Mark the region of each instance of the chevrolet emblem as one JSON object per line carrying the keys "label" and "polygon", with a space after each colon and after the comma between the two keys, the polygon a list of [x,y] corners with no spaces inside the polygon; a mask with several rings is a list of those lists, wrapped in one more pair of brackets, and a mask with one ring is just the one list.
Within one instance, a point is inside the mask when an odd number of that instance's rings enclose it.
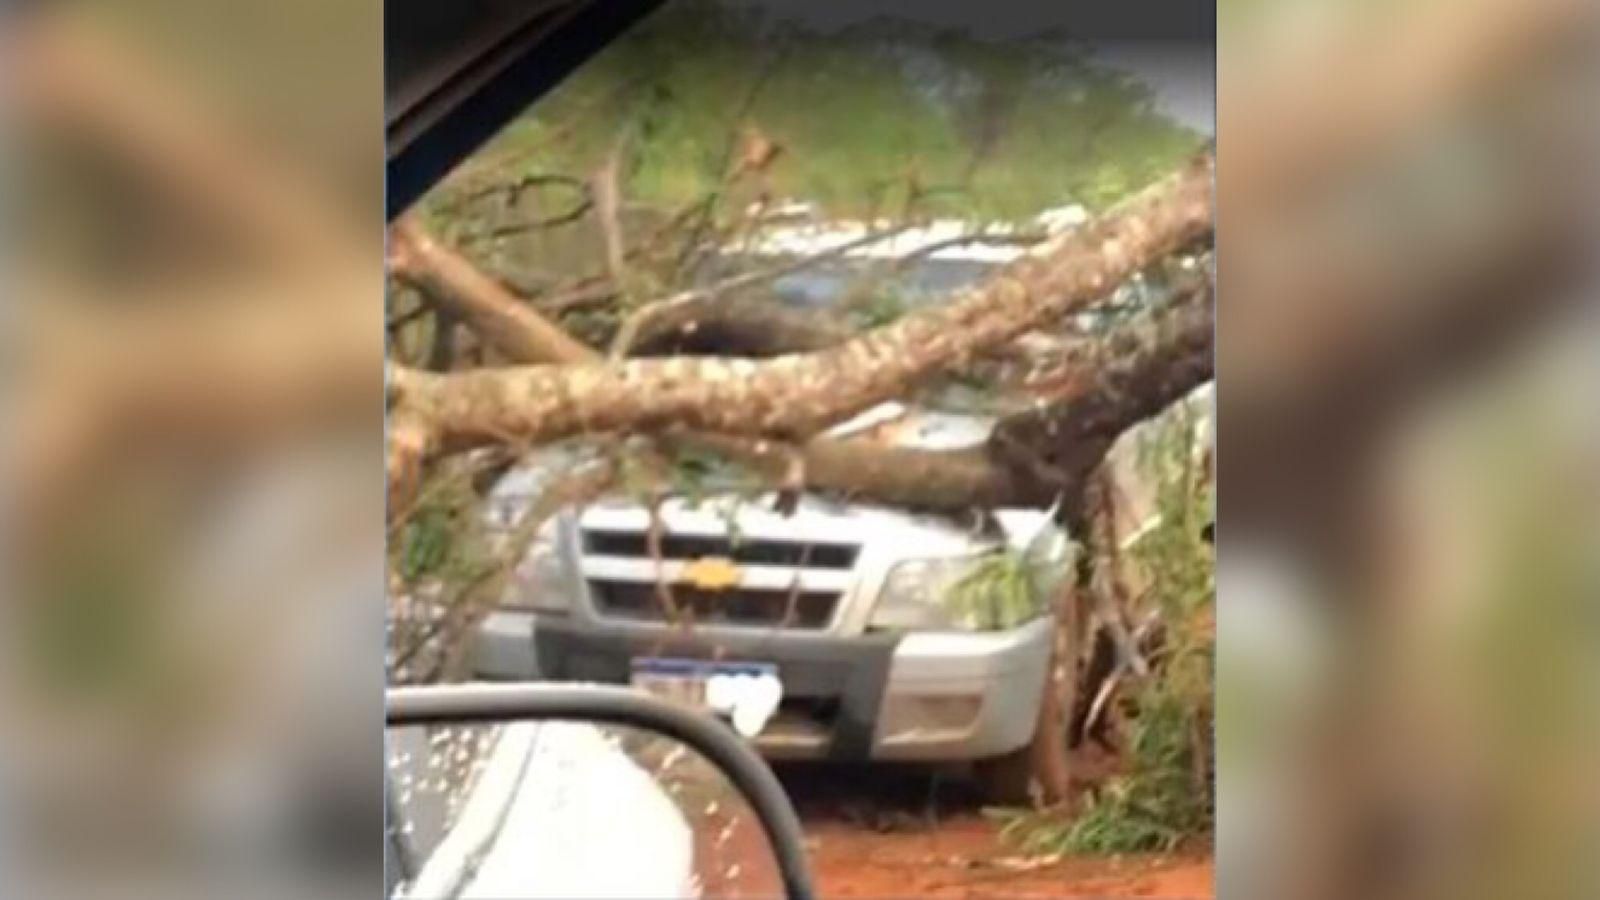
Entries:
{"label": "chevrolet emblem", "polygon": [[736,586],[740,579],[740,571],[732,560],[722,557],[704,557],[690,562],[682,572],[683,579],[694,587],[709,591],[722,591]]}

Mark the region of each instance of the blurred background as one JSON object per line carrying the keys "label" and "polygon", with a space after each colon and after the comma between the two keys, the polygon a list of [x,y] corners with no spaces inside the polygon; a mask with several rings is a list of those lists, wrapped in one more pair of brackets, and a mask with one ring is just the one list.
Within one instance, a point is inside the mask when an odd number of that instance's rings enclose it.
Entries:
{"label": "blurred background", "polygon": [[1219,410],[1218,895],[1230,897],[1585,897],[1600,891],[1592,848],[1600,837],[1600,519],[1600,336],[1595,301],[1597,99],[1596,4],[1563,0],[1367,3],[1222,0],[1218,24],[1219,220]]}
{"label": "blurred background", "polygon": [[33,896],[313,896],[378,891],[381,877],[382,642],[382,218],[381,3],[210,3],[167,0],[13,6],[4,17],[6,283],[5,376],[6,539],[0,743],[0,867],[19,894]]}
{"label": "blurred background", "polygon": [[[1593,0],[1223,0],[1218,4],[1219,378],[1218,894],[1229,897],[1593,897],[1600,892],[1600,472],[1600,312],[1596,302],[1600,75]],[[124,2],[39,4],[4,14],[5,290],[5,552],[0,661],[0,865],[26,894],[309,896],[375,889],[380,877],[383,510],[382,423],[381,4]]]}

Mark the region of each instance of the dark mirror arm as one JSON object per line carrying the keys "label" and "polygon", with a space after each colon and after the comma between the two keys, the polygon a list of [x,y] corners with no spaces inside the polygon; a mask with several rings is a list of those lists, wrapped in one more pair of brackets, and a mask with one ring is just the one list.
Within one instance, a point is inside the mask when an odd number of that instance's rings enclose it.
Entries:
{"label": "dark mirror arm", "polygon": [[394,688],[386,692],[386,725],[392,727],[444,724],[493,723],[520,720],[567,720],[630,726],[660,733],[687,744],[724,772],[751,805],[770,840],[787,896],[793,900],[811,900],[815,895],[808,869],[800,822],[774,773],[732,729],[709,717],[633,690],[616,686],[532,683],[528,684],[471,684]]}

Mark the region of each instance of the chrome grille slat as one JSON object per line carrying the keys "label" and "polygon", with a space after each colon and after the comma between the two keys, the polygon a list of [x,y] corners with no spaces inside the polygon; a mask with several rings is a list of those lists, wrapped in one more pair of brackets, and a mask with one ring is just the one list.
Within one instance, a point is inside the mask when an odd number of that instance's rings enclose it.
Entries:
{"label": "chrome grille slat", "polygon": [[[826,629],[832,622],[859,553],[860,545],[836,541],[802,541],[720,534],[664,533],[660,540],[660,567],[651,552],[648,532],[629,528],[584,526],[581,532],[585,579],[595,611],[602,617],[665,623],[669,617],[654,580],[658,570],[666,577],[678,612],[697,624],[814,630]],[[741,585],[723,590],[705,590],[681,579],[684,565],[708,557],[725,558],[743,570]]]}
{"label": "chrome grille slat", "polygon": [[[740,589],[714,592],[674,584],[671,593],[678,612],[694,624],[821,629],[830,623],[839,595],[835,592],[789,591]],[[590,591],[598,612],[604,616],[647,621],[667,621],[667,612],[654,584],[647,583],[591,580]]]}
{"label": "chrome grille slat", "polygon": [[[790,566],[821,569],[851,569],[854,565],[859,549],[857,545],[833,542],[782,541],[765,538],[734,539],[724,535],[669,534],[662,535],[661,555],[668,559],[692,559],[711,556],[728,558],[738,564]],[[586,528],[583,533],[585,551],[594,554],[629,557],[650,557],[649,538],[647,533],[627,530]]]}

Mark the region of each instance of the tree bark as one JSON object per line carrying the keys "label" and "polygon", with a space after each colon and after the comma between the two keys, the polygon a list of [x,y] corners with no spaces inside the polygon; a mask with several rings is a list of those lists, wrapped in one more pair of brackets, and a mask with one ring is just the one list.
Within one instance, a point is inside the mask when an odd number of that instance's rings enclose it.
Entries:
{"label": "tree bark", "polygon": [[449,308],[489,346],[507,358],[518,362],[563,363],[587,362],[595,358],[592,350],[560,329],[461,254],[435,240],[409,215],[395,224],[390,233],[389,262],[391,273],[414,286],[434,303]]}
{"label": "tree bark", "polygon": [[1048,806],[1068,801],[1072,795],[1072,777],[1068,727],[1072,710],[1076,709],[1078,684],[1077,669],[1082,618],[1080,596],[1081,588],[1069,579],[1056,600],[1056,620],[1049,673],[1037,721],[1034,739],[1030,746],[1030,757],[1034,778],[1040,789],[1040,800]]}
{"label": "tree bark", "polygon": [[1159,413],[1213,377],[1214,298],[1207,283],[1162,312],[1120,329],[1097,351],[1076,356],[1075,389],[1036,409],[1000,420],[987,444],[956,450],[931,450],[885,446],[858,439],[816,438],[794,447],[723,435],[693,435],[683,439],[764,470],[777,480],[798,453],[806,487],[842,492],[858,499],[897,506],[944,511],[978,508],[1048,506],[1061,497],[1076,497],[1118,436],[1137,423]]}
{"label": "tree bark", "polygon": [[898,395],[918,379],[1014,337],[1043,322],[1080,310],[1149,263],[1211,235],[1214,158],[1209,153],[1090,225],[1059,240],[1047,253],[1015,263],[986,285],[943,307],[914,314],[838,346],[812,353],[785,355],[769,360],[685,358],[513,368],[438,375],[393,368],[391,386],[400,407],[435,429],[441,447],[454,448],[506,441],[533,444],[592,431],[645,430],[680,427],[739,435],[803,440],[831,423]]}
{"label": "tree bark", "polygon": [[1120,434],[1133,424],[1155,415],[1214,377],[1214,301],[1210,284],[1199,285],[1193,295],[1162,315],[1153,316],[1117,332],[1101,351],[1103,363],[1089,358],[1081,370],[1087,375],[1073,380],[1075,390],[1055,402],[1002,420],[990,438],[990,450],[1000,458],[1011,458],[1039,473],[1042,479],[1070,486],[1083,484]]}
{"label": "tree bark", "polygon": [[[1073,495],[1086,473],[1125,428],[1156,413],[1212,376],[1214,306],[1208,278],[1200,271],[1186,290],[1160,311],[1118,328],[1106,339],[1063,344],[1048,375],[1052,388],[1035,392],[1047,406],[1002,422],[989,445],[948,451],[890,447],[864,440],[817,438],[798,444],[678,429],[666,432],[673,441],[702,447],[767,473],[776,483],[788,480],[797,463],[805,487],[839,492],[870,502],[941,511],[1012,506],[1047,506],[1062,494]],[[778,342],[812,340],[821,348],[844,341],[848,334],[829,323],[794,322],[784,311],[759,302],[725,301],[705,308],[712,325],[695,333],[709,340],[727,337],[728,330]],[[407,445],[395,451],[393,473],[412,486],[428,436],[413,422],[403,428],[395,421],[390,434],[407,436]],[[442,294],[438,300],[454,309],[493,310],[504,298]],[[507,335],[522,318],[539,314],[515,303],[518,312],[498,317],[479,315],[472,321],[502,323],[497,333]],[[501,349],[522,352],[539,338],[510,336]],[[675,331],[664,336],[640,334],[644,349],[675,340]],[[793,329],[761,329],[775,315]],[[657,322],[664,328],[681,328],[676,313]]]}
{"label": "tree bark", "polygon": [[632,357],[729,354],[759,358],[768,358],[785,354],[815,352],[847,341],[853,334],[842,322],[828,315],[787,308],[769,300],[750,297],[702,298],[662,312],[640,325],[630,341]]}

